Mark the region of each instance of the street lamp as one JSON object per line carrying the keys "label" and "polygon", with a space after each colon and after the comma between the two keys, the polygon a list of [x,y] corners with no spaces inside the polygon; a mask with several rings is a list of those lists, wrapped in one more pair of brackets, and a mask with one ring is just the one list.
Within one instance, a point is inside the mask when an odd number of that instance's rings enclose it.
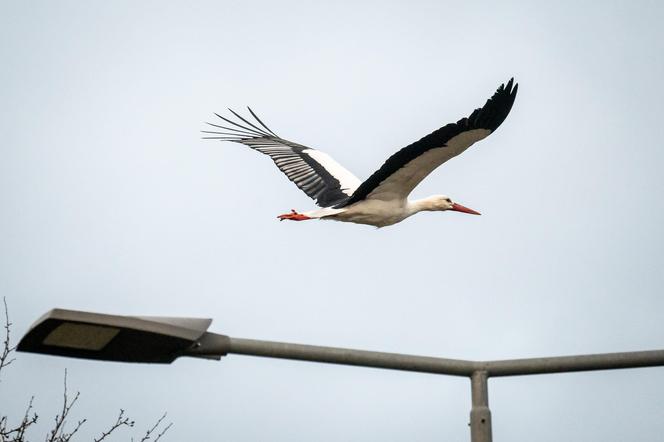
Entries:
{"label": "street lamp", "polygon": [[488,377],[494,377],[659,366],[664,366],[664,350],[491,361],[471,361],[296,344],[235,338],[208,332],[212,319],[120,316],[58,309],[53,309],[36,321],[17,345],[18,351],[109,361],[154,363],[170,363],[182,356],[199,357],[218,360],[228,354],[238,354],[418,372],[466,377],[470,379],[472,404],[470,415],[471,442],[492,442],[491,414],[488,404]]}
{"label": "street lamp", "polygon": [[206,332],[212,319],[165,317],[135,317],[103,314],[59,309],[53,309],[37,320],[17,345],[18,351],[109,361],[153,363],[170,363],[181,356],[189,356],[219,359],[226,354],[227,337]]}

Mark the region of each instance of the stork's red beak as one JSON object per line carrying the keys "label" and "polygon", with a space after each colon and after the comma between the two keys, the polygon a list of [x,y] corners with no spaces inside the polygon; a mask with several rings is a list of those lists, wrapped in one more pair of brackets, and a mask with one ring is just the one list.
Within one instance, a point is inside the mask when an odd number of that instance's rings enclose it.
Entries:
{"label": "stork's red beak", "polygon": [[453,203],[452,206],[451,210],[460,212],[469,213],[467,214],[481,215],[480,213],[472,209],[466,207],[457,203]]}

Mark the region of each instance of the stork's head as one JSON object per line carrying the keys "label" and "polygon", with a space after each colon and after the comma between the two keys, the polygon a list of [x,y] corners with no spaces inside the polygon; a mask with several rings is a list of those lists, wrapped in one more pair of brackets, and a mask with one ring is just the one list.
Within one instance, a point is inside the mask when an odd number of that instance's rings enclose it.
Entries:
{"label": "stork's head", "polygon": [[433,210],[442,211],[446,211],[448,210],[462,212],[476,215],[480,215],[480,213],[472,209],[466,207],[460,204],[453,202],[452,199],[444,195],[436,195],[429,198],[430,203],[431,202]]}

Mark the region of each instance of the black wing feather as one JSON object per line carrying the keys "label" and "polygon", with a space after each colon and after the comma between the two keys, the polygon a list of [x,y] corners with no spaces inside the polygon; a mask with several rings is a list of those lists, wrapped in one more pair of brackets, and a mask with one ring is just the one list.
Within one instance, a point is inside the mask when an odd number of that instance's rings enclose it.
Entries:
{"label": "black wing feather", "polygon": [[202,137],[206,139],[215,139],[243,144],[270,157],[282,172],[321,207],[331,207],[349,198],[349,194],[343,192],[341,182],[306,152],[314,149],[280,138],[260,120],[252,110],[248,108],[251,114],[263,129],[257,126],[230,109],[228,110],[245,124],[235,122],[218,114],[216,116],[235,127],[230,127],[207,123],[209,125],[225,131],[202,131],[203,133],[217,135]]}
{"label": "black wing feather", "polygon": [[466,131],[477,129],[487,129],[493,132],[500,126],[510,112],[516,96],[518,85],[514,85],[513,77],[506,85],[502,84],[484,106],[473,111],[470,116],[445,126],[393,154],[383,165],[358,187],[351,197],[337,205],[338,208],[350,205],[364,199],[386,179],[410,162],[429,150],[435,148],[444,147],[450,139]]}

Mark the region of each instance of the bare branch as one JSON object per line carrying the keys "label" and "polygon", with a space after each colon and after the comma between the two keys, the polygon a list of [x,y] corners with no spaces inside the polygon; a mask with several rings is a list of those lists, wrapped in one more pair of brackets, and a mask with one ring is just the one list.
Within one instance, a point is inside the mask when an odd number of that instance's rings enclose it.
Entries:
{"label": "bare branch", "polygon": [[170,428],[173,424],[171,421],[158,435],[155,439],[155,442],[159,440]]}
{"label": "bare branch", "polygon": [[0,370],[5,367],[11,364],[14,360],[14,358],[9,358],[10,353],[15,350],[16,346],[11,346],[10,339],[10,329],[12,324],[9,320],[7,303],[5,297],[3,297],[4,309],[5,316],[4,327],[3,326],[5,335],[3,343],[3,348],[0,354]]}
{"label": "bare branch", "polygon": [[7,429],[7,416],[0,417],[0,442],[10,441],[21,442],[25,440],[25,433],[29,427],[37,422],[38,416],[36,413],[30,414],[33,407],[34,396],[30,400],[20,424],[14,428]]}
{"label": "bare branch", "polygon": [[63,403],[61,413],[55,416],[55,426],[49,433],[46,438],[46,442],[68,442],[71,438],[80,428],[86,422],[87,418],[79,421],[73,431],[69,433],[65,432],[66,419],[69,413],[79,398],[81,392],[77,392],[71,402],[69,402],[67,387],[67,371],[65,368],[64,382]]}
{"label": "bare branch", "polygon": [[100,437],[94,439],[94,442],[100,442],[103,440],[119,427],[124,426],[133,427],[135,422],[124,416],[124,410],[120,408],[120,411],[115,423],[106,431],[104,431]]}
{"label": "bare branch", "polygon": [[[156,430],[167,415],[165,412],[155,423],[152,428],[148,429],[143,437],[139,442],[145,442],[150,440],[152,433]],[[154,440],[155,442],[159,440],[168,430],[172,425],[172,421],[158,434]],[[133,442],[133,437],[131,441]]]}
{"label": "bare branch", "polygon": [[64,433],[64,429],[62,434],[60,437],[59,441],[64,442],[69,442],[70,440],[80,428],[87,420],[88,419],[84,419],[82,420],[77,422],[77,424],[73,431],[69,433]]}

